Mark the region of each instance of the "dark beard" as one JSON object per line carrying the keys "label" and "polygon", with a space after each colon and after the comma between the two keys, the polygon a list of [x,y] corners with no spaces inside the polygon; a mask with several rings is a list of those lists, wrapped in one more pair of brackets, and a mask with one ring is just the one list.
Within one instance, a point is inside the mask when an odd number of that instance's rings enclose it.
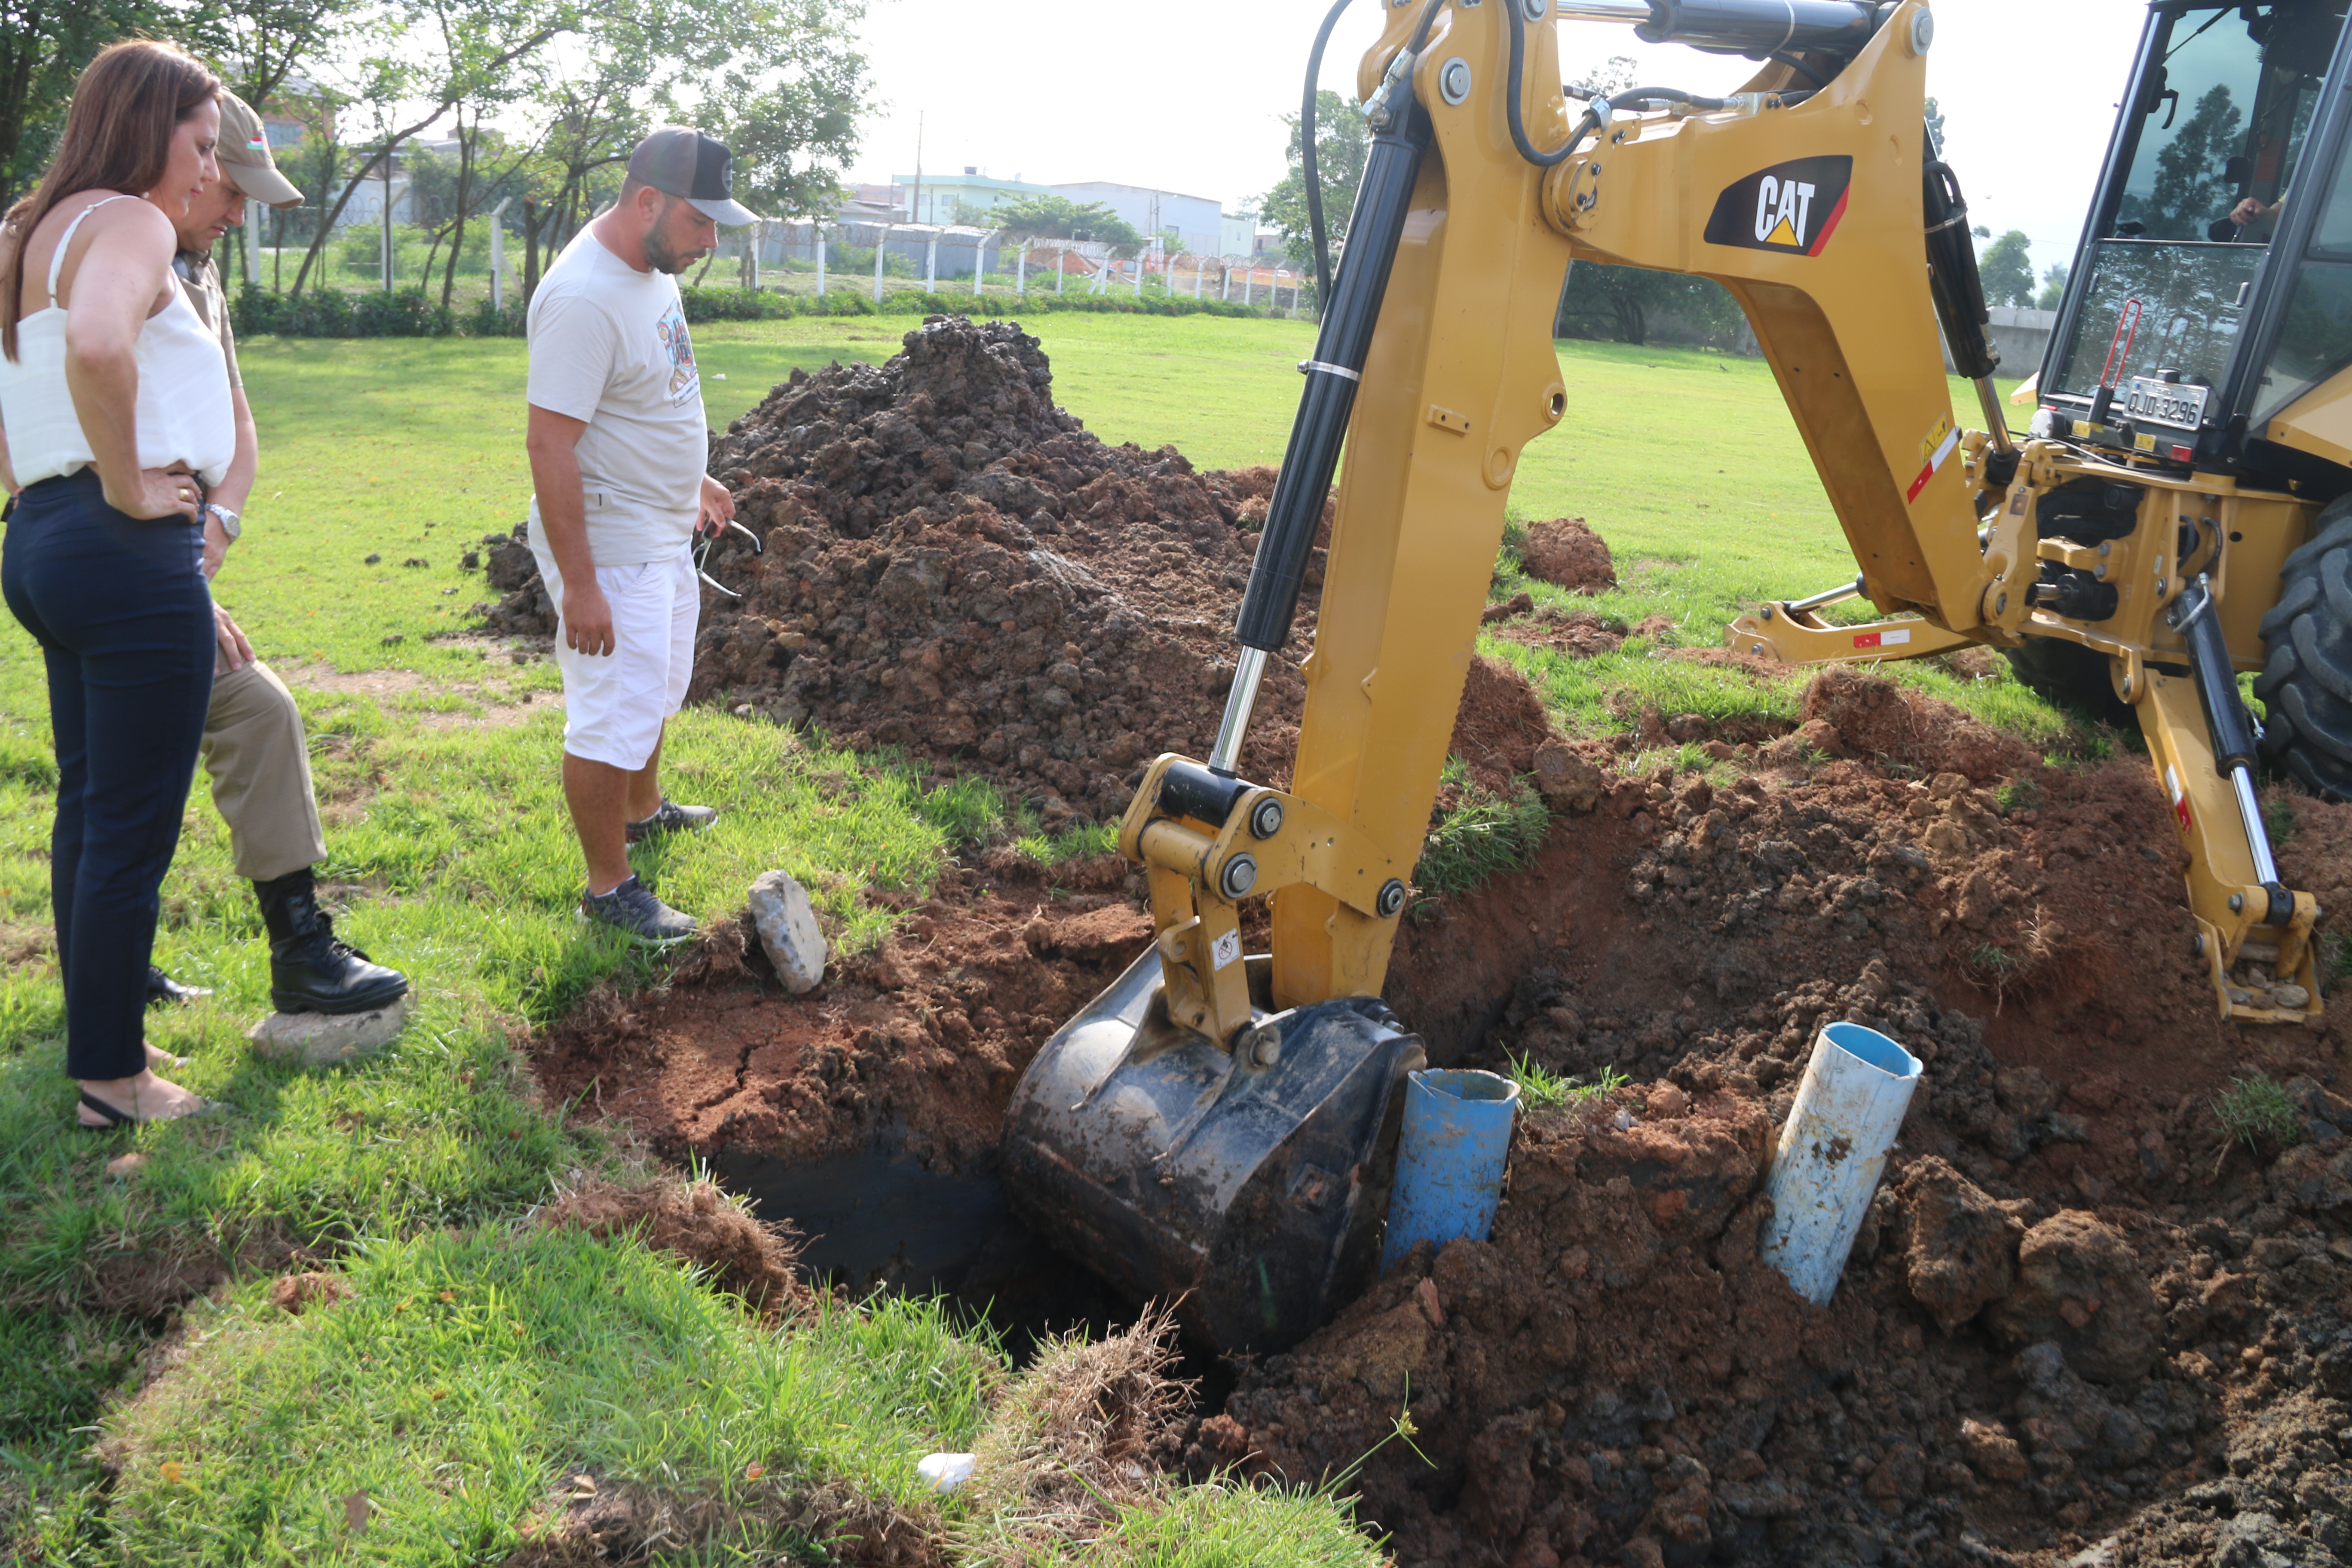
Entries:
{"label": "dark beard", "polygon": [[[648,262],[657,271],[674,276],[681,273],[689,263],[672,248],[662,233],[660,220],[646,237],[645,248]],[[666,205],[661,217],[666,220],[667,210]]]}

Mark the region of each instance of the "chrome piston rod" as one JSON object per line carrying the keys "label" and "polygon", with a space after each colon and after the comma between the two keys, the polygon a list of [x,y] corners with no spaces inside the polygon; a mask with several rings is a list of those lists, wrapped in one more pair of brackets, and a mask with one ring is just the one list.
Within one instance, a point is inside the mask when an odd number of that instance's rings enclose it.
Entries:
{"label": "chrome piston rod", "polygon": [[1236,774],[1239,756],[1247,732],[1265,671],[1267,655],[1265,650],[1245,646],[1241,651],[1209,764],[1213,770],[1230,775]]}

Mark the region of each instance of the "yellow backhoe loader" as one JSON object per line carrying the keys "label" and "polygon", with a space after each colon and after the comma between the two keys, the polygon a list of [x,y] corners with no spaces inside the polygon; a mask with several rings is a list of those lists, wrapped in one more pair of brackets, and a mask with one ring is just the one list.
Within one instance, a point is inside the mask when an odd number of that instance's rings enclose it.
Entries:
{"label": "yellow backhoe loader", "polygon": [[[1791,658],[1928,651],[1970,641],[2019,650],[2040,679],[2111,667],[2113,699],[2137,708],[2190,858],[2189,896],[2221,1007],[2256,1022],[2316,1011],[2312,899],[2280,884],[2252,790],[2258,748],[2320,788],[2352,785],[2352,198],[2336,199],[2348,111],[2339,0],[2156,5],[2092,231],[2068,297],[2031,438],[2013,440],[1994,395],[1986,310],[1958,187],[1923,126],[1935,14],[1919,0],[1394,0],[1358,79],[1373,140],[1237,626],[1242,653],[1212,755],[1157,759],[1121,823],[1121,850],[1148,871],[1155,948],[1045,1045],[1016,1089],[1003,1150],[1008,1190],[1045,1229],[1136,1295],[1179,1296],[1191,1328],[1223,1348],[1276,1349],[1310,1331],[1360,1279],[1374,1254],[1404,1074],[1422,1062],[1421,1041],[1378,1000],[1473,651],[1519,455],[1569,411],[1549,328],[1570,260],[1684,271],[1717,279],[1744,308],[1861,566],[1854,586],[1750,618],[1739,635]],[[1572,102],[1560,89],[1555,18],[1624,21],[1643,37],[1758,60],[1754,79],[1721,99],[1656,88]],[[1265,661],[1282,651],[1343,438],[1347,447],[1290,789],[1274,790],[1235,772]],[[2137,150],[2147,127],[2173,111],[2229,158],[2209,174],[2159,153],[2149,195]],[[2231,969],[2253,962],[2303,990],[2303,1006],[2231,1003]],[[1942,343],[1979,390],[1986,428],[1967,431],[1953,411]],[[1812,611],[1858,593],[1892,618],[1870,627],[1830,627]],[[1271,952],[1244,952],[1240,903],[1271,898]],[[2237,668],[2259,669],[2272,725],[2259,740],[2236,686]],[[2173,238],[2183,213],[2210,209],[2230,237]]]}

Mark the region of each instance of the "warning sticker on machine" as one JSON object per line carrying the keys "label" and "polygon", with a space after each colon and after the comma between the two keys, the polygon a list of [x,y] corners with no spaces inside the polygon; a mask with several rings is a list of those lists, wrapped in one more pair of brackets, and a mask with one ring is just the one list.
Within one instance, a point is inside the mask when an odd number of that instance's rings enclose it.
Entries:
{"label": "warning sticker on machine", "polygon": [[1923,465],[1906,490],[1906,501],[1915,501],[1935,474],[1957,448],[1960,435],[1948,415],[1942,416],[1921,440],[1918,450]]}
{"label": "warning sticker on machine", "polygon": [[1242,955],[1241,942],[1237,932],[1228,931],[1215,938],[1212,951],[1213,967],[1221,970],[1239,961]]}
{"label": "warning sticker on machine", "polygon": [[1911,631],[1907,628],[1894,628],[1853,635],[1853,647],[1859,648],[1908,645],[1911,639]]}

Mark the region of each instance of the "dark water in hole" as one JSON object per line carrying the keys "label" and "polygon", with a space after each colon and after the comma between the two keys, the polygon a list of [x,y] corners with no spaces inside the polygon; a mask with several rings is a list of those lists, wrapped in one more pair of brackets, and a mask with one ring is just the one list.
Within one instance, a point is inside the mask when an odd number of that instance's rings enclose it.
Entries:
{"label": "dark water in hole", "polygon": [[[752,1153],[725,1152],[713,1163],[720,1184],[747,1197],[761,1219],[791,1222],[806,1239],[800,1261],[815,1278],[860,1298],[877,1290],[910,1296],[941,1295],[971,1323],[985,1322],[998,1333],[1016,1365],[1025,1365],[1044,1336],[1083,1330],[1092,1338],[1124,1329],[1138,1319],[1144,1304],[1120,1295],[1026,1226],[1013,1213],[992,1161],[950,1175],[928,1169],[891,1140],[856,1152],[796,1165]],[[1204,1414],[1220,1407],[1233,1382],[1231,1370],[1207,1347],[1186,1342],[1174,1375],[1199,1380]]]}

